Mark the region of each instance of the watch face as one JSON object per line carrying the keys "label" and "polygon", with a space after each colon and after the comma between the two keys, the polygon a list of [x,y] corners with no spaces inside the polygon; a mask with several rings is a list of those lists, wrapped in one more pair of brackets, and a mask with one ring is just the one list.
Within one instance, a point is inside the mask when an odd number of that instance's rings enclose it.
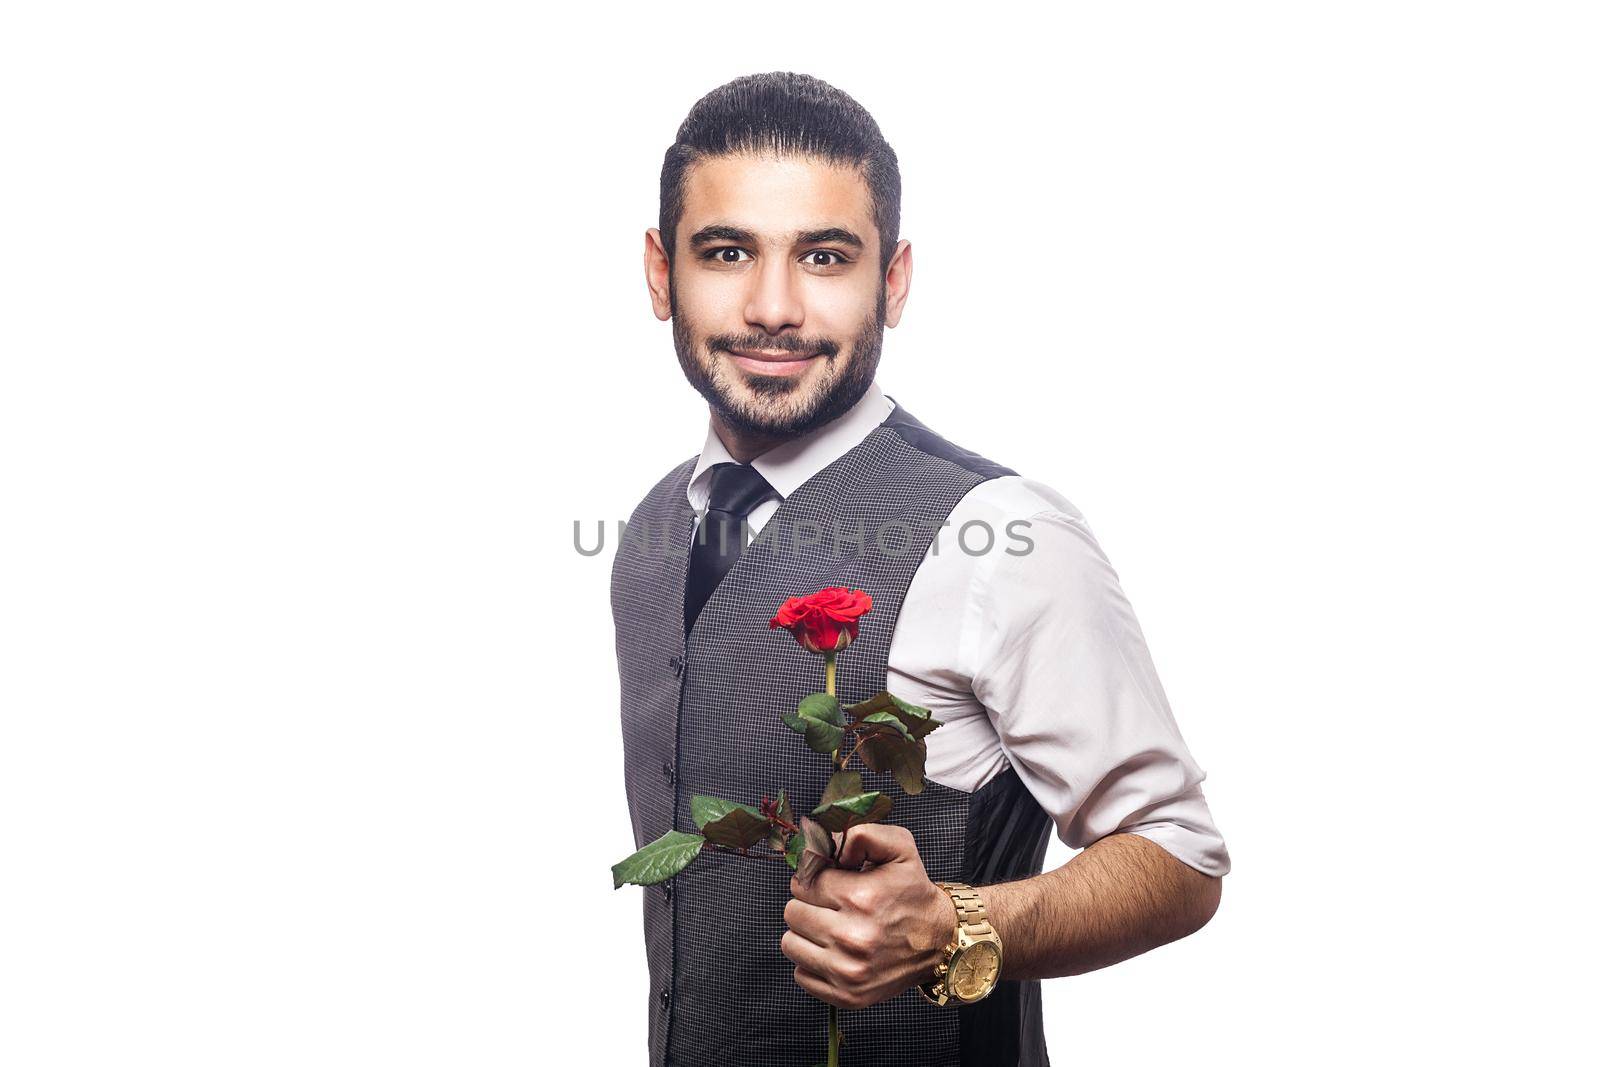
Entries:
{"label": "watch face", "polygon": [[998,951],[992,942],[977,942],[959,953],[953,961],[949,975],[948,987],[958,998],[969,1001],[980,999],[991,990],[997,978],[1000,960]]}

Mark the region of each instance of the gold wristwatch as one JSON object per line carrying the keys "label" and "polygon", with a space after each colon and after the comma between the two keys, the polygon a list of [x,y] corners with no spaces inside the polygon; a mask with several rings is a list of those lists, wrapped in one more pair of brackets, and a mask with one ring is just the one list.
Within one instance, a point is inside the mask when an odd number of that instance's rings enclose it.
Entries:
{"label": "gold wristwatch", "polygon": [[983,999],[994,989],[998,981],[1002,958],[1002,941],[989,922],[981,897],[971,886],[954,882],[936,882],[950,897],[957,913],[957,928],[932,981],[918,984],[918,989],[925,999],[938,1006],[971,1004]]}

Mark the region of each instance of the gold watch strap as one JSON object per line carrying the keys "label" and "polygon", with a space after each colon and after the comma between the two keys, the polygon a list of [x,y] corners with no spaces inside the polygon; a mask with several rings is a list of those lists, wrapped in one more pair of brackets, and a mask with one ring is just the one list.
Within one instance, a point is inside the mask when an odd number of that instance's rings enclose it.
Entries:
{"label": "gold watch strap", "polygon": [[980,936],[993,933],[993,929],[988,920],[986,909],[978,892],[969,885],[957,882],[937,882],[937,884],[949,894],[957,912],[959,926],[967,929],[971,935]]}
{"label": "gold watch strap", "polygon": [[[990,936],[999,939],[988,920],[987,913],[981,897],[973,887],[964,883],[939,881],[934,883],[949,896],[957,912],[957,926],[945,948],[943,968],[948,967],[959,944],[961,931],[965,930],[970,937],[979,938]],[[949,976],[947,968],[941,977],[917,986],[924,999],[940,1006],[960,1003],[951,993],[947,984]]]}

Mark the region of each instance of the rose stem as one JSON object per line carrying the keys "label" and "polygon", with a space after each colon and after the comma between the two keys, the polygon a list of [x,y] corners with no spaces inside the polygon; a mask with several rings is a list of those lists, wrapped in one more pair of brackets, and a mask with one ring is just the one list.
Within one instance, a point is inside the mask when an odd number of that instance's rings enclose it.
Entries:
{"label": "rose stem", "polygon": [[[825,692],[831,696],[836,696],[836,651],[824,651],[825,677]],[[832,761],[837,769],[842,769],[843,763],[840,759],[840,749],[836,748],[832,753]]]}
{"label": "rose stem", "polygon": [[839,762],[838,766],[843,769],[850,759],[856,755],[867,740],[869,740],[875,734],[871,732],[866,732],[861,734],[858,741],[847,756]]}
{"label": "rose stem", "polygon": [[[839,1067],[839,1030],[836,1006],[829,1002],[828,1009],[828,1047],[825,1067]],[[825,692],[829,695],[836,696],[836,650],[824,652],[825,674]],[[840,749],[836,748],[832,754],[833,761],[836,769],[843,769],[843,763],[840,759]]]}
{"label": "rose stem", "polygon": [[718,851],[734,855],[757,859],[770,860],[786,864],[787,860],[784,856],[774,853],[752,852],[708,843],[709,850]]}

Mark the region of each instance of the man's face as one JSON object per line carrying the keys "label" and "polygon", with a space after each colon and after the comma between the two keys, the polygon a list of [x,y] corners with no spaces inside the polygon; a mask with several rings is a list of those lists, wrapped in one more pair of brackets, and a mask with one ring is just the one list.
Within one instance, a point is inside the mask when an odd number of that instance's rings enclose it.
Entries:
{"label": "man's face", "polygon": [[801,434],[842,414],[867,391],[876,373],[885,322],[885,287],[868,186],[857,169],[807,157],[763,154],[705,159],[689,169],[669,284],[674,339],[683,373],[725,422],[744,432],[785,437]]}

